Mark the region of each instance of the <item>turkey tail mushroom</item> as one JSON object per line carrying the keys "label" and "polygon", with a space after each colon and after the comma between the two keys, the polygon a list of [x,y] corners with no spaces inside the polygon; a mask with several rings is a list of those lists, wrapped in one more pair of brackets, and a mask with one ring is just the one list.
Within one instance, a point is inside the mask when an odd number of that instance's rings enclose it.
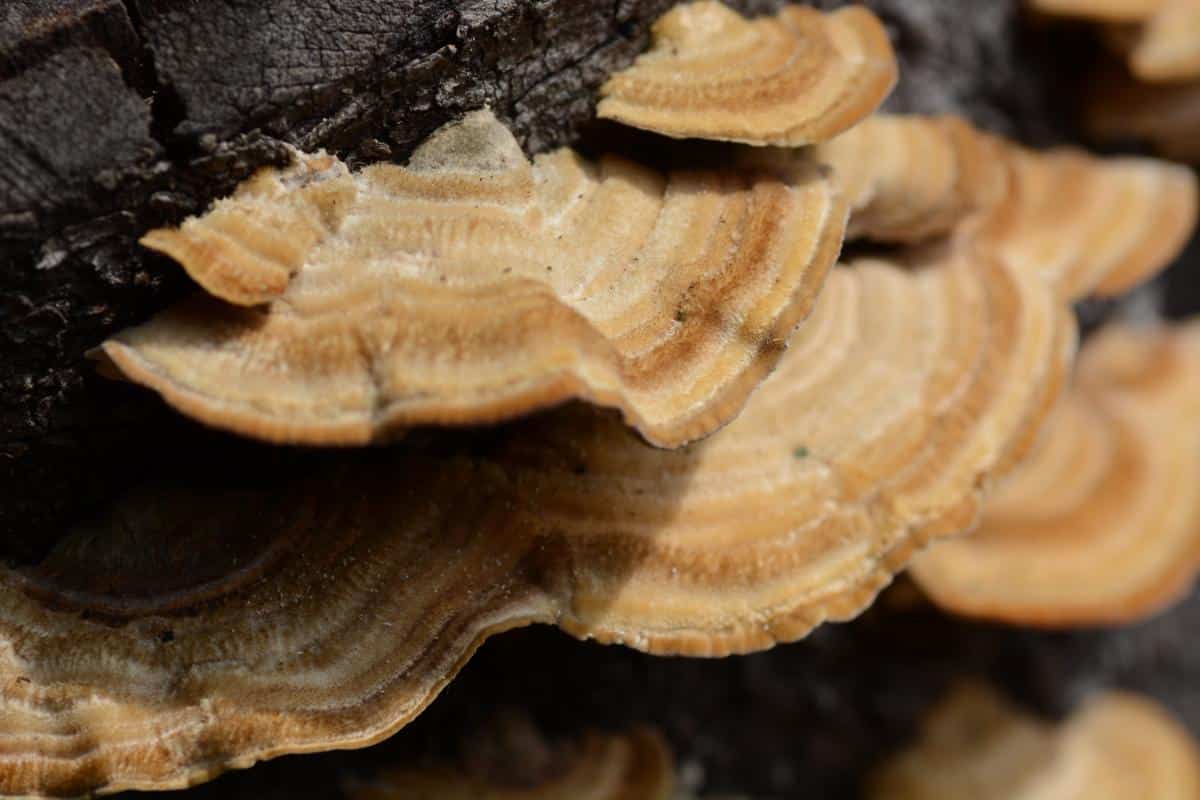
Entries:
{"label": "turkey tail mushroom", "polygon": [[688,171],[664,175],[614,157],[592,163],[565,149],[528,161],[507,129],[488,112],[478,112],[435,133],[404,168],[377,164],[352,174],[326,156],[301,157],[291,170],[266,170],[206,215],[142,240],[174,257],[206,288],[236,305],[205,297],[186,302],[104,343],[104,352],[126,376],[157,391],[174,407],[209,424],[266,440],[314,444],[360,444],[421,424],[470,424],[500,421],[576,398],[615,408],[653,444],[670,448],[709,434],[735,416],[751,391],[774,368],[792,331],[808,312],[840,249],[847,211],[831,183],[815,166],[790,171],[787,181],[755,170]]}
{"label": "turkey tail mushroom", "polygon": [[654,449],[606,413],[578,405],[475,435],[430,432],[396,448],[324,453],[318,469],[248,488],[232,477],[172,490],[154,487],[115,502],[108,513],[75,529],[38,565],[0,570],[0,670],[16,679],[0,698],[0,792],[62,794],[183,786],[284,753],[366,746],[391,734],[421,712],[489,635],[523,624],[552,623],[573,634],[655,653],[712,656],[757,650],[804,636],[823,621],[849,619],[863,610],[920,543],[962,529],[1020,431],[1037,423],[1064,361],[1065,313],[1040,282],[1000,264],[960,257],[904,268],[875,261],[837,269],[779,367],[730,425],[700,443],[675,450]]}
{"label": "turkey tail mushroom", "polygon": [[802,5],[787,5],[774,17],[748,20],[715,0],[703,0],[676,6],[655,23],[653,46],[630,67],[614,75],[602,88],[598,116],[668,136],[734,141],[754,145],[801,145],[822,141],[849,129],[881,104],[897,80],[897,63],[881,21],[863,7],[851,6],[826,14]]}
{"label": "turkey tail mushroom", "polygon": [[[830,167],[852,210],[846,237],[910,244],[949,234],[970,217],[998,203],[1007,186],[1004,145],[996,138],[980,133],[960,118],[875,114],[843,134],[812,148],[810,152],[792,151]],[[771,157],[782,158],[785,151],[772,151]]]}
{"label": "turkey tail mushroom", "polygon": [[1148,158],[1099,158],[1072,149],[1039,153],[1012,147],[1009,152],[1010,184],[1003,201],[983,217],[972,235],[983,247],[1019,267],[1037,272],[1070,301],[1089,294],[1112,295],[1122,293],[1166,266],[1181,251],[1195,227],[1197,218],[1197,180],[1189,169]]}
{"label": "turkey tail mushroom", "polygon": [[958,613],[1024,624],[1059,626],[1109,624],[1137,620],[1161,610],[1187,592],[1200,566],[1200,326],[1194,323],[1183,328],[1152,331],[1113,329],[1090,341],[1081,358],[1075,384],[1049,422],[1034,452],[990,498],[980,528],[969,536],[941,544],[918,556],[910,567],[913,578],[937,604]]}
{"label": "turkey tail mushroom", "polygon": [[866,796],[871,800],[1089,800],[1100,797],[1109,800],[1190,800],[1200,795],[1200,749],[1188,731],[1154,700],[1129,693],[1110,691],[1092,698],[1068,720],[1055,726],[1020,711],[987,687],[971,684],[956,688],[929,713],[916,744],[891,758],[872,774]]}

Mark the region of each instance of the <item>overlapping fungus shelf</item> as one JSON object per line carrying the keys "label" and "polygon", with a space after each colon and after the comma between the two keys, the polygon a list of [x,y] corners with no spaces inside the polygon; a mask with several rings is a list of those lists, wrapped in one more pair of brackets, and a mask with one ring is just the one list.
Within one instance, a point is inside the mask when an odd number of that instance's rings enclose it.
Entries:
{"label": "overlapping fungus shelf", "polygon": [[1200,795],[1200,751],[1190,734],[1155,701],[1123,692],[1109,692],[1092,698],[1067,721],[1056,726],[1022,712],[984,686],[968,685],[956,689],[929,714],[916,745],[890,759],[872,777],[867,795],[872,800],[1074,800],[1144,800],[1190,800]]}
{"label": "overlapping fungus shelf", "polygon": [[1061,150],[1045,153],[1009,148],[1010,185],[1003,201],[983,218],[973,237],[985,248],[1013,264],[1039,273],[1068,300],[1092,293],[1107,295],[1120,294],[1164,267],[1180,252],[1195,226],[1197,213],[1196,179],[1189,169],[1146,158],[1096,158],[1081,151]]}
{"label": "overlapping fungus shelf", "polygon": [[378,164],[352,174],[330,156],[298,156],[294,168],[261,173],[202,217],[147,235],[142,242],[175,258],[215,297],[197,297],[107,341],[103,350],[125,375],[158,391],[177,409],[213,425],[267,440],[327,444],[360,444],[421,423],[465,424],[504,420],[575,397],[615,408],[653,444],[672,447],[706,435],[734,417],[754,386],[774,367],[795,325],[807,314],[840,247],[846,214],[844,204],[817,168],[789,170],[787,178],[755,170],[689,171],[664,175],[614,157],[590,163],[566,149],[528,161],[507,129],[486,111],[444,128],[419,149],[406,168]]}
{"label": "overlapping fungus shelf", "polygon": [[786,165],[798,169],[814,161],[826,165],[852,208],[846,237],[909,244],[937,241],[968,243],[986,253],[1043,277],[1068,301],[1093,293],[1108,295],[1121,293],[1167,265],[1182,249],[1197,221],[1197,180],[1189,169],[1148,158],[1100,158],[1078,150],[1030,151],[977,130],[960,119],[876,114],[834,139],[810,148],[765,148],[744,153],[742,163],[758,166]]}
{"label": "overlapping fungus shelf", "polygon": [[451,766],[393,769],[347,787],[347,800],[448,800],[455,798],[474,800],[670,800],[675,782],[671,756],[661,736],[651,729],[637,729],[627,734],[589,734],[560,760],[566,761],[550,774],[533,781],[531,785],[511,786],[498,779],[468,775],[464,768]]}
{"label": "overlapping fungus shelf", "polygon": [[879,20],[864,8],[852,5],[826,14],[802,5],[786,5],[776,16],[748,20],[714,0],[677,5],[654,24],[652,47],[629,68],[612,76],[602,89],[597,115],[668,136],[736,141],[755,145],[800,145],[825,140],[851,127],[879,106],[895,84],[898,69],[886,32]]}
{"label": "overlapping fungus shelf", "polygon": [[1142,618],[1178,599],[1190,588],[1200,563],[1200,327],[1194,324],[1183,328],[1152,331],[1114,328],[1091,341],[1083,354],[1075,384],[1049,422],[1034,452],[990,498],[979,530],[961,539],[939,545],[915,558],[912,576],[938,604],[957,612],[1028,624],[1067,625],[1116,623]]}
{"label": "overlapping fungus shelf", "polygon": [[0,574],[0,657],[5,673],[19,677],[0,699],[0,792],[77,794],[91,790],[179,786],[277,754],[368,745],[390,734],[423,710],[486,636],[515,626],[546,621],[571,633],[652,652],[713,656],[764,648],[861,611],[919,543],[966,525],[1019,430],[1036,426],[1071,351],[1070,320],[1040,282],[997,263],[959,259],[901,268],[873,261],[837,269],[781,363],[734,422],[702,442],[672,451],[652,448],[608,413],[581,404],[483,433],[426,433],[398,447],[346,453],[269,489],[224,486],[219,473],[199,486],[153,487],[125,498],[68,534],[44,563]]}
{"label": "overlapping fungus shelf", "polygon": [[950,233],[967,218],[997,203],[1008,185],[1003,162],[1005,151],[998,140],[980,133],[958,117],[928,117],[875,114],[840,136],[811,149],[811,158],[831,167],[853,210],[847,235],[908,244]]}

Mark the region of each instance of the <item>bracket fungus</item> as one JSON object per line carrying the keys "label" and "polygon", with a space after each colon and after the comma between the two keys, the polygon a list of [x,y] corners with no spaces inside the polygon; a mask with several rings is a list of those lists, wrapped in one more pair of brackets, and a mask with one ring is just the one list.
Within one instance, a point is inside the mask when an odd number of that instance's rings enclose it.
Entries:
{"label": "bracket fungus", "polygon": [[960,118],[875,114],[841,135],[811,149],[811,158],[832,168],[836,179],[851,205],[851,218],[846,235],[850,238],[864,237],[886,242],[913,243],[950,233],[965,220],[997,203],[1007,187],[1004,146],[993,137],[980,133]]}
{"label": "bracket fungus", "polygon": [[881,104],[896,83],[898,68],[887,34],[878,18],[861,6],[849,6],[826,14],[802,5],[787,5],[774,17],[748,20],[715,0],[703,0],[676,6],[654,24],[652,48],[628,68],[612,76],[602,88],[598,116],[676,138],[692,137],[757,145],[801,145],[822,141],[849,129]]}
{"label": "bracket fungus", "polygon": [[989,499],[981,527],[968,537],[942,543],[915,558],[910,574],[936,603],[956,612],[1024,624],[1057,625],[1103,624],[1140,619],[1177,600],[1190,586],[1200,566],[1200,324],[1173,330],[1111,329],[1090,341],[1081,358],[1075,384],[1049,422],[1033,453]]}
{"label": "bracket fungus", "polygon": [[778,368],[730,425],[703,441],[677,450],[654,449],[605,412],[580,404],[481,433],[428,432],[398,447],[340,454],[324,467],[266,489],[218,485],[148,490],[116,502],[110,512],[71,531],[41,564],[0,572],[0,657],[4,673],[18,678],[0,698],[0,792],[64,794],[184,785],[279,754],[364,746],[380,740],[420,713],[487,636],[516,626],[545,621],[577,635],[663,654],[717,655],[754,650],[803,636],[816,625],[860,613],[918,545],[966,525],[1023,430],[1036,427],[1067,365],[1074,334],[1069,317],[1040,282],[1002,264],[959,257],[904,269],[872,261],[836,269]]}
{"label": "bracket fungus", "polygon": [[867,794],[870,800],[1139,800],[1191,800],[1200,795],[1200,749],[1191,735],[1169,713],[1150,698],[1112,690],[1092,698],[1068,720],[1055,726],[1018,710],[987,687],[971,684],[955,689],[929,713],[917,744],[889,760],[872,776]]}
{"label": "bracket fungus", "polygon": [[810,148],[768,148],[743,153],[742,162],[759,166],[790,165],[795,168],[814,160],[830,168],[851,209],[847,237],[910,245],[939,240],[967,244],[1039,275],[1069,301],[1094,293],[1105,295],[1121,293],[1164,267],[1182,250],[1197,221],[1197,184],[1190,169],[1149,158],[1099,158],[1073,148],[1034,152],[978,130],[958,118],[876,114],[834,139]]}
{"label": "bracket fungus", "polygon": [[592,164],[566,148],[528,161],[510,132],[488,112],[477,112],[436,132],[406,166],[374,165],[352,174],[328,156],[298,156],[295,168],[261,173],[230,199],[174,230],[154,231],[142,242],[175,258],[212,294],[178,306],[104,343],[104,352],[127,377],[154,389],[176,408],[209,424],[267,440],[321,444],[360,444],[416,424],[470,424],[502,420],[575,398],[617,408],[651,442],[668,448],[707,435],[735,416],[751,390],[775,365],[791,332],[807,313],[840,249],[846,214],[844,203],[819,168],[790,170],[786,179],[760,170],[685,171],[664,175],[611,156]]}
{"label": "bracket fungus", "polygon": [[1092,293],[1110,295],[1122,293],[1164,267],[1182,250],[1197,222],[1197,180],[1189,169],[1148,158],[1098,158],[1070,148],[1043,153],[1009,148],[1010,186],[1002,202],[982,218],[973,235],[984,247],[1017,265],[1024,265],[1041,273],[1068,300]]}
{"label": "bracket fungus", "polygon": [[472,776],[462,769],[449,766],[393,769],[347,787],[347,800],[449,800],[453,798],[476,800],[670,800],[676,780],[671,755],[661,735],[651,728],[637,728],[625,735],[592,733],[587,735],[562,757],[566,761],[553,772],[530,785],[510,786],[499,780]]}

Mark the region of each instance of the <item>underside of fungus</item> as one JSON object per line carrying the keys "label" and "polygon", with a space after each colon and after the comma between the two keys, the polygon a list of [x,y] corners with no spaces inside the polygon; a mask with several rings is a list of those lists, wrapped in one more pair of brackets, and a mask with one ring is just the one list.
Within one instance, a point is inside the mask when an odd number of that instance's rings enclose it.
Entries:
{"label": "underside of fungus", "polygon": [[1200,795],[1200,750],[1190,734],[1157,703],[1145,697],[1114,691],[1093,698],[1066,722],[1056,726],[1022,712],[985,687],[970,685],[953,690],[927,717],[918,744],[892,758],[873,776],[868,794],[870,800],[1048,800],[1144,800],[1190,800]]}
{"label": "underside of fungus", "polygon": [[651,729],[636,729],[625,735],[590,733],[568,752],[557,770],[530,785],[509,786],[498,780],[468,775],[463,769],[450,766],[395,769],[347,787],[348,800],[502,800],[670,800],[675,781],[671,755],[660,734]]}
{"label": "underside of fungus", "polygon": [[653,652],[712,656],[754,650],[803,636],[821,621],[850,618],[863,609],[918,544],[969,525],[989,483],[1044,414],[1070,356],[1074,326],[1040,281],[994,262],[960,257],[902,269],[875,261],[837,269],[781,363],[734,422],[704,441],[673,451],[652,448],[607,413],[580,404],[483,433],[423,433],[400,447],[327,455],[327,465],[261,489],[218,474],[202,486],[146,488],[69,533],[42,564],[0,574],[0,668],[15,679],[0,698],[0,792],[75,794],[91,790],[179,786],[283,753],[365,746],[392,733],[424,708],[487,636],[515,626],[547,621],[573,634]]}
{"label": "underside of fungus", "polygon": [[604,85],[597,115],[668,136],[735,141],[755,145],[801,145],[822,141],[850,128],[880,105],[897,80],[897,64],[881,21],[863,7],[851,6],[825,14],[803,5],[787,5],[775,17],[747,20],[715,0],[703,0],[676,6],[655,23],[653,46],[629,68],[615,75]]}
{"label": "underside of fungus", "polygon": [[911,575],[938,604],[957,612],[1027,624],[1071,625],[1112,623],[1141,618],[1165,607],[1187,592],[1200,565],[1200,325],[1171,330],[1112,329],[1091,341],[1083,354],[1074,385],[1052,417],[1033,453],[989,499],[980,529],[968,537],[940,544],[915,558]]}
{"label": "underside of fungus", "polygon": [[154,389],[176,408],[209,424],[267,440],[322,444],[363,444],[417,423],[470,424],[510,418],[573,398],[617,408],[651,443],[671,447],[706,435],[730,420],[779,358],[794,327],[808,312],[840,248],[847,210],[828,180],[814,165],[781,174],[758,170],[685,171],[664,175],[611,156],[592,163],[565,149],[528,161],[507,129],[488,112],[478,112],[437,132],[404,167],[377,164],[352,174],[329,155],[303,156],[289,170],[265,170],[205,215],[147,235],[142,242],[175,258],[213,297],[196,297],[105,343],[104,352],[127,377]]}

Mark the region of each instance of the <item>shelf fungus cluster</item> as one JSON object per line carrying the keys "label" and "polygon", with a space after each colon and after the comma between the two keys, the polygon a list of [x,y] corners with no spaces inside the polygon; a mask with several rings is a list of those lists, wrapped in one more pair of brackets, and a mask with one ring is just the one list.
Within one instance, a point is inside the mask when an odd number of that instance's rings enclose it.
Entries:
{"label": "shelf fungus cluster", "polygon": [[910,573],[937,603],[958,612],[1026,624],[1077,625],[1121,622],[1144,617],[1181,597],[1190,588],[1200,564],[1200,325],[1195,323],[1176,330],[1111,329],[1088,342],[1073,383],[1029,457],[990,498],[980,528],[968,537],[940,544],[915,558]]}
{"label": "shelf fungus cluster", "polygon": [[1066,722],[1055,725],[1025,714],[987,687],[972,684],[956,688],[930,713],[916,745],[890,759],[872,777],[867,795],[872,800],[1090,800],[1101,797],[1107,800],[1190,800],[1200,795],[1200,748],[1189,733],[1151,698],[1112,691],[1092,698]]}
{"label": "shelf fungus cluster", "polygon": [[[1076,340],[1070,301],[1089,293],[1117,292],[1165,265],[1195,222],[1195,184],[1189,174],[1150,160],[1100,160],[1077,152],[1029,153],[955,120],[870,116],[895,78],[895,63],[877,20],[858,7],[824,15],[799,7],[750,22],[712,3],[683,5],[659,22],[655,49],[606,86],[601,114],[664,134],[735,140],[718,168],[691,165],[686,142],[670,171],[611,154],[588,159],[567,148],[529,159],[493,114],[480,110],[436,132],[406,163],[351,170],[330,155],[297,153],[291,167],[264,170],[204,215],[144,236],[144,245],[173,257],[205,291],[102,345],[110,367],[206,424],[270,442],[351,446],[407,435],[390,446],[296,454],[289,468],[215,474],[133,490],[76,524],[40,562],[0,570],[0,793],[70,794],[185,785],[280,754],[365,746],[391,734],[422,711],[490,634],[533,622],[651,653],[714,656],[761,649],[858,614],[923,544],[972,527],[998,478],[1022,461],[1069,378]],[[846,232],[892,245],[886,255],[835,265]]]}
{"label": "shelf fungus cluster", "polygon": [[[518,781],[492,775],[475,775],[470,768],[460,765],[416,766],[394,768],[366,779],[355,780],[346,787],[348,800],[418,800],[422,798],[476,800],[672,800],[676,781],[670,751],[659,733],[651,728],[639,728],[624,734],[589,733],[577,742],[568,742],[563,752],[546,756],[551,762],[544,774]],[[513,760],[529,759],[528,754],[513,754]]]}

